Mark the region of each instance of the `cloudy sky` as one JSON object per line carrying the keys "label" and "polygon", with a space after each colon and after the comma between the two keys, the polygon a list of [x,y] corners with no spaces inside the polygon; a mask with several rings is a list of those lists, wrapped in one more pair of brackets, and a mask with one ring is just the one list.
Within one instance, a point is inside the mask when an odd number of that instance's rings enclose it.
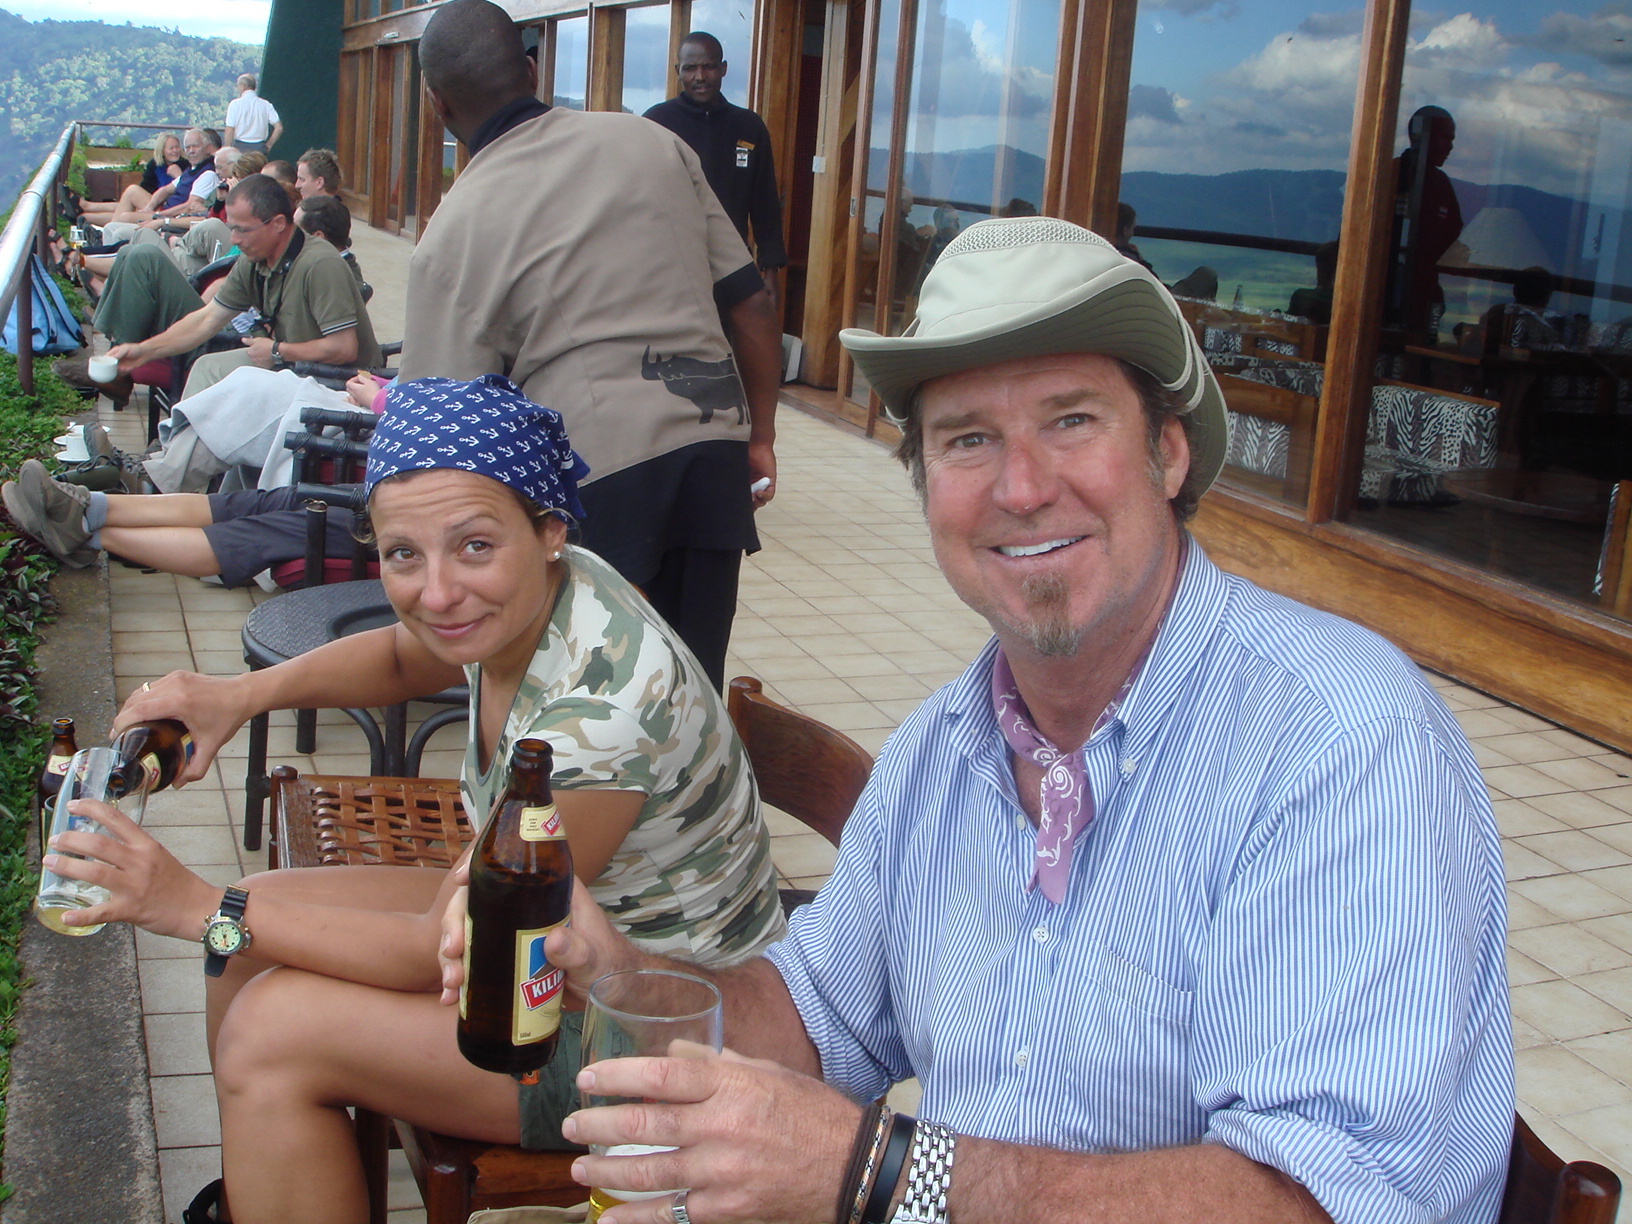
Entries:
{"label": "cloudy sky", "polygon": [[223,37],[254,45],[264,43],[270,0],[166,0],[162,3],[122,0],[2,0],[4,9],[28,20],[95,20],[109,23],[153,26],[201,37]]}
{"label": "cloudy sky", "polygon": [[[1133,62],[1126,168],[1215,173],[1252,167],[1345,169],[1360,47],[1360,5],[1319,6],[1306,0],[1148,0],[1141,8]],[[1521,183],[1570,196],[1591,193],[1599,147],[1621,147],[1632,118],[1632,3],[1566,0],[1484,0],[1468,8],[1419,6],[1413,16],[1400,111],[1402,119],[1424,103],[1445,106],[1458,121],[1457,143],[1446,170],[1457,177],[1480,183]]]}

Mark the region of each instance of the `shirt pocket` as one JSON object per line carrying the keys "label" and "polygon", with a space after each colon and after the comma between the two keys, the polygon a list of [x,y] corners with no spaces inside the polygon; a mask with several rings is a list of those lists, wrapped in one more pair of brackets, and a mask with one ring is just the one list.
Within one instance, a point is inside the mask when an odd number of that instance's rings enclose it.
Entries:
{"label": "shirt pocket", "polygon": [[1193,992],[1175,987],[1105,946],[1091,961],[1097,980],[1089,1029],[1092,1048],[1081,1050],[1090,1080],[1085,1086],[1098,1122],[1099,1148],[1129,1151],[1194,1142],[1201,1134],[1205,1119],[1193,1096],[1190,1048]]}

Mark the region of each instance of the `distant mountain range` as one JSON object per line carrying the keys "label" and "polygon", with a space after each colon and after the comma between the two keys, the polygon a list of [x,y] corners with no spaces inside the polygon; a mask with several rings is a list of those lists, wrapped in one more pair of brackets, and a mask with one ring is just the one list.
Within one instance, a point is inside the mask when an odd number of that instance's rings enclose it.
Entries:
{"label": "distant mountain range", "polygon": [[[1139,225],[1244,234],[1318,243],[1339,236],[1346,178],[1343,172],[1322,170],[1294,171],[1259,169],[1212,175],[1133,171],[1121,176],[1121,199],[1137,210]],[[1580,262],[1581,234],[1587,211],[1584,202],[1513,183],[1489,187],[1451,177],[1465,222],[1470,221],[1490,202],[1519,212],[1544,248],[1554,271],[1574,274]],[[994,196],[993,185],[999,150],[989,146],[937,154],[908,154],[904,168],[906,187],[917,197],[987,207]],[[1000,205],[1017,198],[1036,204],[1043,198],[1044,160],[1023,150],[1004,150],[1012,168],[997,196]],[[883,150],[872,150],[875,184],[885,163]]]}
{"label": "distant mountain range", "polygon": [[[65,125],[75,119],[120,119],[136,122],[172,122],[220,127],[238,74],[258,70],[262,49],[224,39],[193,37],[151,28],[86,21],[29,21],[0,9],[0,212],[7,210],[53,146]],[[142,133],[132,133],[133,142],[140,145]]]}

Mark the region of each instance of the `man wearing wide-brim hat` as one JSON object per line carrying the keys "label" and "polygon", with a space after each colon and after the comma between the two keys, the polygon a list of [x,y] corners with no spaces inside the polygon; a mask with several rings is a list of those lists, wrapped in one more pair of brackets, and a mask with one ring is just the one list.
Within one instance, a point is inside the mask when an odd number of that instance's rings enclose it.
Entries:
{"label": "man wearing wide-brim hat", "polygon": [[[803,1073],[726,1061],[619,1060],[588,1068],[595,1090],[663,1103],[576,1114],[568,1134],[582,1142],[675,1146],[647,1163],[584,1159],[589,1185],[690,1188],[667,1211],[678,1224],[743,1218],[833,1220],[853,1220],[1418,1221],[1490,1222],[1496,1214],[1513,1126],[1511,1034],[1504,979],[1503,882],[1496,830],[1479,773],[1457,724],[1414,666],[1378,636],[1219,572],[1182,524],[1221,468],[1228,423],[1219,389],[1172,298],[1150,273],[1086,230],[1047,217],[985,221],[960,233],[925,279],[914,324],[899,338],[849,330],[840,337],[903,429],[902,455],[921,493],[937,560],[956,592],[991,622],[994,638],[964,674],[930,698],[888,742],[845,833],[833,877],[764,959],[721,973],[728,1046]],[[630,962],[629,953],[578,916],[549,954],[576,979]],[[857,1105],[912,1077],[924,1090],[916,1121]],[[667,1218],[644,1204],[606,1217],[619,1224]]]}

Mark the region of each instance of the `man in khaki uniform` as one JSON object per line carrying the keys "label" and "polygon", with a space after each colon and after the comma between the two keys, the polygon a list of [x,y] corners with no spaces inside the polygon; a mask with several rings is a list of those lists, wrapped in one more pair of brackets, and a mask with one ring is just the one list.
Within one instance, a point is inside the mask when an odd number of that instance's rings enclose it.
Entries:
{"label": "man in khaki uniform", "polygon": [[[243,348],[204,355],[195,360],[184,391],[184,398],[221,380],[231,370],[250,363],[267,369],[302,360],[371,367],[383,362],[357,283],[340,256],[327,242],[298,228],[282,185],[261,174],[242,181],[227,197],[227,225],[242,254],[212,301],[200,305],[153,335],[129,340],[112,319],[103,330],[118,344],[109,352],[119,360],[121,374],[155,358],[183,354],[198,348],[229,323],[242,324]],[[155,251],[172,274],[175,265]]]}
{"label": "man in khaki uniform", "polygon": [[[472,155],[420,240],[411,263],[401,377],[506,375],[534,401],[562,413],[576,448],[590,465],[581,540],[639,586],[720,685],[743,551],[758,548],[752,511],[775,494],[774,421],[780,358],[780,332],[759,272],[688,147],[671,133],[636,116],[552,110],[536,99],[535,74],[512,19],[488,0],[453,0],[437,10],[420,44],[421,69],[437,112]],[[501,202],[506,225],[492,225],[494,202]]]}

